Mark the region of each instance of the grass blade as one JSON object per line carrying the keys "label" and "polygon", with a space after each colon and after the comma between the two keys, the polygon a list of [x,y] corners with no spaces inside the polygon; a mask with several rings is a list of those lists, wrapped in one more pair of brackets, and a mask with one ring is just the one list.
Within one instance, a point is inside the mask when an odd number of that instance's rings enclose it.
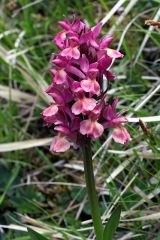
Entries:
{"label": "grass blade", "polygon": [[16,178],[19,172],[19,168],[20,170],[19,166],[15,165],[17,166],[13,169],[12,174],[10,178],[6,184],[4,188],[3,194],[1,195],[0,196],[0,206],[2,204],[9,189],[12,184]]}
{"label": "grass blade", "polygon": [[42,235],[36,232],[32,229],[31,228],[27,228],[29,235],[31,238],[31,240],[49,240],[46,238]]}
{"label": "grass blade", "polygon": [[119,205],[113,212],[108,221],[105,227],[103,234],[103,240],[112,240],[113,238],[113,236],[118,226],[120,218],[121,211],[121,207]]}

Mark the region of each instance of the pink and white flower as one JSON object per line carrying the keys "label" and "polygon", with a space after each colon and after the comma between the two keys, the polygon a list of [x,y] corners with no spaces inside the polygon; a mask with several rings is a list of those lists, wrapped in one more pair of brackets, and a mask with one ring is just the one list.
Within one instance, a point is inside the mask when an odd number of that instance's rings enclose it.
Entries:
{"label": "pink and white flower", "polygon": [[95,108],[96,104],[96,100],[92,98],[82,97],[84,98],[78,99],[73,105],[71,109],[73,114],[74,113],[76,115],[78,115],[82,113],[84,114],[89,111],[91,111]]}
{"label": "pink and white flower", "polygon": [[125,127],[120,126],[120,127],[115,128],[112,133],[112,136],[116,143],[117,142],[123,144],[129,143],[127,142],[131,140],[131,138],[128,132]]}
{"label": "pink and white flower", "polygon": [[104,129],[102,125],[95,120],[87,119],[88,120],[83,120],[80,124],[80,133],[83,135],[87,135],[87,137],[92,137],[90,138],[96,139],[100,137],[103,133]]}
{"label": "pink and white flower", "polygon": [[55,136],[52,141],[50,148],[50,151],[53,152],[63,152],[67,151],[70,147],[71,146],[70,142],[66,139],[66,137],[62,135],[57,135],[59,136]]}

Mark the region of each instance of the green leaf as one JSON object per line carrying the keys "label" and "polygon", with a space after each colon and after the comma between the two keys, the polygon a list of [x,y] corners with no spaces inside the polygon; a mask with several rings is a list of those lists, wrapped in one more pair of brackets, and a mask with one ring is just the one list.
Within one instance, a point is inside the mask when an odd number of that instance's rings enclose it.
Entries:
{"label": "green leaf", "polygon": [[160,3],[160,0],[154,0],[154,2]]}
{"label": "green leaf", "polygon": [[19,172],[19,168],[20,169],[18,165],[16,165],[14,169],[12,171],[11,176],[8,180],[4,188],[3,194],[1,195],[0,196],[0,206],[2,204],[9,189],[12,184],[16,178]]}
{"label": "green leaf", "polygon": [[49,240],[46,238],[42,235],[36,232],[32,229],[31,228],[27,228],[29,235],[31,238],[31,240]]}
{"label": "green leaf", "polygon": [[103,240],[112,240],[113,238],[113,236],[118,226],[120,218],[121,211],[121,207],[119,205],[113,212],[108,221],[105,227],[103,234]]}

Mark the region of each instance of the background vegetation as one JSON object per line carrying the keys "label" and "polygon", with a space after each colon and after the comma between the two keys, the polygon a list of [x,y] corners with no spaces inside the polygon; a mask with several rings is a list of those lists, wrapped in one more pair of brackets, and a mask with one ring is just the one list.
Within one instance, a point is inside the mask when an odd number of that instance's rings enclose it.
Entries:
{"label": "background vegetation", "polygon": [[[0,0],[0,125],[0,236],[0,240],[30,240],[26,231],[26,225],[42,233],[49,232],[49,239],[94,239],[92,230],[83,174],[83,165],[80,152],[71,150],[64,154],[51,155],[48,146],[54,133],[50,132],[44,125],[40,113],[48,104],[48,99],[43,91],[52,80],[49,73],[51,53],[57,51],[51,41],[59,29],[57,21],[73,14],[85,19],[91,26],[103,19],[104,24],[103,34],[108,32],[114,36],[113,48],[120,48],[121,52],[125,54],[123,60],[115,62],[112,68],[117,76],[109,95],[120,97],[119,109],[125,108],[130,119],[127,127],[133,139],[127,146],[122,146],[111,141],[107,132],[104,137],[93,143],[93,157],[99,198],[104,221],[106,221],[116,203],[120,203],[123,210],[119,227],[115,239],[122,240],[132,239],[143,240],[160,240],[160,185],[160,126],[158,121],[160,117],[160,99],[159,95],[160,85],[160,28],[144,25],[145,19],[153,19],[158,20],[160,16],[160,0],[113,0],[107,1],[67,0],[37,0],[33,1],[25,0]],[[148,122],[146,127],[136,122],[139,117]]]}

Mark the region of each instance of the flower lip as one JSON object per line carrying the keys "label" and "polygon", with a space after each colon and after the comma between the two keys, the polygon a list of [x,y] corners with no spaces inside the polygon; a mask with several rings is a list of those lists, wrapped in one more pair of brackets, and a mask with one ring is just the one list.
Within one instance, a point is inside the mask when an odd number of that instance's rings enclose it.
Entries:
{"label": "flower lip", "polygon": [[59,69],[61,70],[58,70],[55,74],[54,80],[56,84],[62,84],[66,82],[67,82],[67,74],[64,69]]}
{"label": "flower lip", "polygon": [[131,138],[127,130],[125,129],[127,128],[122,127],[118,127],[114,129],[112,133],[112,136],[116,143],[117,142],[123,144],[127,144],[129,140],[130,142],[131,140]]}
{"label": "flower lip", "polygon": [[73,114],[78,115],[82,113],[84,114],[89,111],[91,111],[95,108],[96,104],[96,100],[92,98],[90,98],[82,97],[82,98],[77,100],[72,106],[71,111],[72,109],[72,113],[75,113]]}
{"label": "flower lip", "polygon": [[53,39],[53,43],[54,41],[58,48],[59,47],[61,49],[63,49],[65,45],[66,36],[66,32],[64,31],[60,32],[55,36],[55,38]]}
{"label": "flower lip", "polygon": [[56,104],[51,104],[49,107],[44,110],[43,109],[42,115],[45,117],[49,117],[53,116],[58,112],[58,108]]}
{"label": "flower lip", "polygon": [[82,80],[81,82],[81,86],[84,91],[89,93],[98,95],[100,92],[100,87],[99,83],[95,80],[88,79],[86,80]]}
{"label": "flower lip", "polygon": [[64,152],[67,151],[70,147],[71,145],[68,140],[67,140],[65,136],[59,135],[60,136],[55,136],[52,141],[50,148],[50,151],[53,152],[58,152],[56,153],[60,152]]}
{"label": "flower lip", "polygon": [[80,133],[83,135],[87,135],[89,137],[93,137],[95,139],[99,138],[103,133],[104,129],[102,125],[96,121],[94,121],[90,119],[86,120],[83,120],[80,124]]}
{"label": "flower lip", "polygon": [[78,59],[80,58],[80,53],[78,49],[78,47],[67,47],[69,48],[65,48],[61,53],[61,56],[63,56],[67,58],[68,59],[73,59],[71,58]]}

